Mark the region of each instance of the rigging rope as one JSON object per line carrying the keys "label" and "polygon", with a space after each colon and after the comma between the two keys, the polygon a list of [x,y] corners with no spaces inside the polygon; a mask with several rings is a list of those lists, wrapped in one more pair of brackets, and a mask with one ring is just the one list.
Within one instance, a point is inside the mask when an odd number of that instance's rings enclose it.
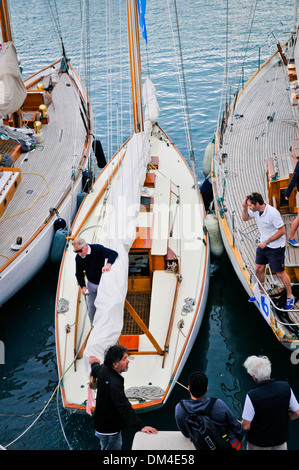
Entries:
{"label": "rigging rope", "polygon": [[[75,185],[76,173],[82,169],[79,161],[79,167],[76,163],[77,159],[78,137],[79,133],[78,131],[81,120],[82,119],[85,129],[86,135],[88,135],[91,125],[90,118],[91,120],[88,98],[90,90],[90,34],[88,24],[89,26],[89,0],[80,2],[81,9],[80,13],[81,25],[81,30],[80,39],[81,43],[78,68],[79,76],[81,76],[81,70],[83,67],[85,74],[85,85],[87,92],[87,97],[79,82],[78,84],[71,68],[69,68],[69,75],[73,78],[80,91],[76,93],[74,88],[74,95],[79,111],[75,116],[75,123],[73,135],[73,162],[70,175],[71,199],[70,209],[68,213],[68,230],[70,231],[72,216],[72,212],[71,208],[74,207],[73,200],[75,196]],[[47,7],[57,36],[61,44],[64,60],[66,65],[68,60],[66,56],[65,49],[63,41],[56,0],[53,0],[53,8],[51,5],[49,0],[46,0]],[[90,173],[91,167],[90,155],[89,153],[86,167]],[[86,24],[86,32],[84,30]],[[86,125],[85,119],[88,121]],[[79,148],[79,152],[83,151]],[[82,93],[82,99],[81,97],[80,93]],[[70,15],[71,11],[68,12]]]}
{"label": "rigging rope", "polygon": [[46,2],[48,9],[50,17],[52,20],[55,32],[58,38],[59,42],[61,46],[63,57],[65,58],[65,62],[67,60],[63,41],[60,24],[56,1],[57,0],[53,0],[54,6],[53,8],[52,8],[49,0],[46,0]]}
{"label": "rigging rope", "polygon": [[58,388],[58,385],[57,385],[53,393],[48,401],[45,406],[34,421],[31,424],[28,428],[27,427],[23,433],[22,433],[15,439],[11,442],[5,446],[5,449],[13,444],[18,440],[27,432],[31,429],[31,428],[37,421],[44,412],[50,403],[56,392]]}
{"label": "rigging rope", "polygon": [[111,19],[111,2],[108,0],[106,0],[106,54],[107,80],[106,87],[107,87],[106,91],[107,101],[107,138],[108,142],[107,146],[108,150],[108,162],[112,156],[112,136],[111,132],[112,128],[112,108],[111,104],[112,96],[112,86],[111,55],[112,55],[111,48],[112,48],[111,43],[111,33],[110,35],[111,27],[110,23]]}
{"label": "rigging rope", "polygon": [[[239,64],[242,63],[242,70],[247,57],[247,52],[257,6],[257,0],[252,0],[250,12],[247,16],[248,17],[247,26],[244,35],[240,30],[247,12],[244,8],[244,1],[240,6],[240,2],[236,3],[234,8],[234,12],[240,12],[242,13],[240,17],[236,15],[233,20],[232,27],[232,34],[229,48],[229,15],[228,0],[227,0],[226,29],[226,51],[221,98],[220,103],[218,119],[218,126],[220,126],[222,111],[225,106],[225,113],[227,112],[228,100],[228,86],[230,71],[232,64],[230,57],[233,47],[235,44],[235,32],[239,32],[236,43],[236,50],[234,62],[236,64],[235,77],[234,83],[232,87],[233,88],[236,100],[240,87],[240,82],[241,78]],[[241,39],[244,37],[245,47],[242,49]],[[224,97],[225,99],[225,103],[223,103]]]}
{"label": "rigging rope", "polygon": [[[240,85],[239,64],[242,63],[242,71],[247,55],[248,47],[253,25],[257,4],[257,0],[252,0],[250,12],[248,15],[247,25],[244,36],[245,47],[243,50],[239,48],[241,40],[240,24],[242,26],[246,10],[241,8],[243,4],[234,9],[235,12],[243,11],[241,18],[235,17],[232,28],[231,49],[232,49],[234,42],[234,32],[239,30],[239,39],[237,42],[237,50],[235,62],[236,62],[235,80],[234,84],[235,94],[235,101],[231,116],[230,116],[232,120],[239,91]],[[230,73],[230,67],[228,43],[228,27],[229,23],[228,6],[228,0],[227,3],[226,30],[226,47],[225,70],[223,78],[222,94],[220,102],[218,121],[218,129],[222,128],[221,122],[222,118],[221,117],[222,113],[225,120],[226,127],[228,123],[228,118],[227,114],[228,110],[227,96],[228,88],[228,81]],[[225,132],[225,128],[221,133],[220,140],[220,145],[218,148],[218,152],[217,156],[219,161],[216,162],[219,169],[219,163],[222,158],[222,146],[221,144],[222,132]],[[227,175],[223,175],[222,184],[223,182],[223,198],[225,189]],[[223,112],[223,101],[224,91],[225,93],[225,109]]]}
{"label": "rigging rope", "polygon": [[[78,347],[75,353],[74,358],[68,367],[64,371],[59,379],[58,383],[49,399],[44,407],[33,422],[15,439],[5,446],[4,445],[5,450],[17,441],[28,432],[43,414],[56,394],[57,394],[57,408],[58,416],[61,428],[63,434],[67,444],[70,450],[73,450],[66,436],[60,414],[59,407],[59,392],[61,384],[65,375],[75,362],[79,353],[83,336],[88,310],[87,311],[86,295],[85,297],[86,309],[80,336],[79,338]],[[64,303],[65,305],[65,299],[63,299]],[[27,416],[29,417],[33,415],[33,414]]]}
{"label": "rigging rope", "polygon": [[175,19],[176,23],[177,34],[179,54],[179,58],[178,59],[174,37],[174,33],[173,29],[170,9],[169,0],[167,0],[168,14],[170,27],[172,35],[172,40],[173,48],[177,70],[178,85],[180,98],[183,114],[185,131],[191,166],[196,188],[198,179],[196,169],[192,139],[190,118],[185,78],[183,60],[182,47],[180,38],[180,34],[178,16],[176,0],[174,0]]}
{"label": "rigging rope", "polygon": [[193,148],[192,138],[191,127],[189,109],[187,96],[187,92],[185,78],[184,65],[183,60],[182,47],[181,43],[179,25],[177,7],[176,0],[174,0],[175,14],[176,23],[178,36],[179,50],[180,59],[182,75],[183,88],[185,100],[186,115],[187,125],[189,144],[190,152],[193,158],[194,151]]}
{"label": "rigging rope", "polygon": [[[242,68],[243,69],[245,62],[245,61],[247,58],[247,54],[249,43],[250,38],[251,34],[257,6],[257,1],[259,0],[254,0],[253,4],[252,5],[252,11],[251,15],[252,17],[250,20],[250,16],[249,14],[248,20],[247,39],[245,46],[243,57]],[[239,76],[239,83],[237,87],[237,89],[239,89],[241,76]]]}

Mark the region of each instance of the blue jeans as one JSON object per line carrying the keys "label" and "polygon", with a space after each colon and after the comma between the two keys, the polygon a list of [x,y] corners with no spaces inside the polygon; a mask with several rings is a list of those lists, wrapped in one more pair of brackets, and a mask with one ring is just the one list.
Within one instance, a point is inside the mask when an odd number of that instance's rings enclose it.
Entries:
{"label": "blue jeans", "polygon": [[102,434],[96,431],[95,434],[99,439],[100,440],[101,450],[121,450],[122,446],[122,436],[121,432],[115,435],[108,435]]}

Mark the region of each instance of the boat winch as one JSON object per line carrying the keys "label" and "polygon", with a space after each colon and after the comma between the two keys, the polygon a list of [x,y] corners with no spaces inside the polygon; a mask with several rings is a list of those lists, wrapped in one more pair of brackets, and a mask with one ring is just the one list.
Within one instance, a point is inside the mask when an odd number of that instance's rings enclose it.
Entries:
{"label": "boat winch", "polygon": [[32,124],[34,125],[35,133],[33,135],[36,140],[37,143],[39,143],[43,142],[43,135],[41,131],[42,125],[41,121],[36,121]]}
{"label": "boat winch", "polygon": [[10,248],[15,251],[21,250],[19,249],[22,248],[23,244],[22,238],[20,235],[18,238],[17,236],[16,243],[12,245],[11,246]]}

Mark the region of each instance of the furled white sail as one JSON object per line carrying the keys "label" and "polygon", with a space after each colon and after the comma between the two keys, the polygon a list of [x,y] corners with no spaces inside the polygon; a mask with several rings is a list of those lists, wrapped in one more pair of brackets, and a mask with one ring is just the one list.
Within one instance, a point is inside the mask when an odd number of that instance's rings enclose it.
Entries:
{"label": "furled white sail", "polygon": [[136,236],[136,222],[139,211],[141,191],[145,180],[150,148],[149,140],[152,128],[159,115],[159,108],[153,83],[148,78],[143,87],[143,98],[145,109],[144,132],[134,133],[130,140],[122,166],[122,177],[114,193],[112,214],[110,220],[108,246],[118,252],[118,256],[110,271],[105,273],[101,278],[95,305],[97,309],[94,320],[94,326],[89,337],[84,353],[85,368],[88,376],[90,375],[89,356],[95,356],[102,361],[106,349],[117,342],[121,333],[123,325],[124,304],[127,292],[128,280],[128,254]]}
{"label": "furled white sail", "polygon": [[13,42],[5,42],[3,46],[2,52],[0,56],[0,117],[6,116],[18,110],[22,105],[27,95],[26,89],[22,80],[16,52]]}

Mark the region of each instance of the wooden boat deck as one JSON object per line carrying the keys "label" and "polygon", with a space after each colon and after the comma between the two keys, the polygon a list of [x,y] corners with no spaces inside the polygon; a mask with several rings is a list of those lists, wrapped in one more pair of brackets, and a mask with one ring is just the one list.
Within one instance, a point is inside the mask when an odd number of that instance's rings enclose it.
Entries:
{"label": "wooden boat deck", "polygon": [[57,208],[60,202],[71,186],[73,169],[77,176],[84,146],[86,132],[80,114],[80,105],[74,92],[74,85],[68,74],[63,72],[52,93],[52,101],[47,111],[50,119],[48,124],[42,127],[44,141],[36,146],[36,149],[28,153],[22,153],[15,163],[15,167],[21,170],[22,180],[6,210],[0,220],[0,269],[16,252],[10,248],[16,243],[16,237],[22,237],[23,244],[27,242],[43,223],[45,219],[50,213],[50,208]]}
{"label": "wooden boat deck", "polygon": [[[242,203],[247,195],[253,192],[260,192],[266,201],[271,204],[268,197],[266,170],[266,165],[268,158],[275,155],[279,158],[290,160],[291,143],[298,138],[297,128],[298,112],[298,107],[291,104],[289,89],[290,85],[285,64],[275,56],[264,67],[260,73],[260,77],[255,78],[254,87],[250,81],[243,93],[238,99],[234,110],[228,117],[221,147],[214,162],[214,177],[213,182],[214,196],[218,202],[218,207],[221,211],[220,219],[224,220],[232,237],[228,236],[231,246],[236,246],[242,258],[243,267],[254,273],[256,247],[259,239],[259,233],[254,221],[242,222]],[[286,266],[299,266],[299,248],[291,247],[287,242],[285,262]],[[283,286],[276,275],[269,272],[266,277],[266,287],[269,292],[274,293],[282,290]],[[290,234],[291,224],[296,214],[283,214],[288,239]],[[292,311],[292,320],[299,324],[299,312]],[[298,301],[295,308],[299,308]]]}
{"label": "wooden boat deck", "polygon": [[[121,253],[109,275],[110,279],[104,276],[101,280],[102,300],[97,312],[98,318],[91,333],[85,305],[75,277],[75,258],[71,244],[67,245],[61,266],[57,292],[56,339],[59,373],[63,378],[62,394],[65,407],[84,410],[87,393],[86,362],[92,348],[99,347],[98,358],[106,346],[116,328],[117,341],[127,347],[134,365],[126,374],[126,394],[135,408],[145,411],[164,403],[179,376],[196,337],[202,320],[208,291],[209,271],[209,245],[203,225],[204,218],[203,205],[193,184],[193,177],[185,161],[163,131],[156,124],[151,135],[150,147],[151,157],[140,198],[142,206],[136,220],[136,237],[130,249],[128,280],[123,276],[125,308],[112,309],[108,302],[103,306],[103,299],[109,284],[113,286],[116,279],[120,279],[118,289],[122,287],[120,278],[117,274],[121,268]],[[121,149],[99,175],[77,214],[72,230],[72,237],[83,236],[88,243],[100,243],[111,247],[114,238],[109,239],[109,206],[127,178],[124,166],[129,153],[127,148],[122,165],[124,149]],[[61,314],[58,305],[61,299],[68,300],[68,309]],[[94,340],[95,327],[103,336],[99,341],[99,333]],[[142,198],[145,194],[149,194],[147,207]],[[83,356],[75,356],[76,351],[82,351],[85,347]],[[111,183],[106,191],[106,183],[110,177]],[[190,219],[190,206],[195,216]],[[154,168],[153,161],[158,164]],[[70,368],[74,360],[75,366]]]}
{"label": "wooden boat deck", "polygon": [[[150,308],[150,292],[139,292],[135,293],[127,293],[127,299],[134,309],[138,312],[139,316],[148,329],[149,324]],[[142,334],[142,330],[136,322],[132,317],[126,308],[124,310],[124,325],[121,335],[137,335]]]}

